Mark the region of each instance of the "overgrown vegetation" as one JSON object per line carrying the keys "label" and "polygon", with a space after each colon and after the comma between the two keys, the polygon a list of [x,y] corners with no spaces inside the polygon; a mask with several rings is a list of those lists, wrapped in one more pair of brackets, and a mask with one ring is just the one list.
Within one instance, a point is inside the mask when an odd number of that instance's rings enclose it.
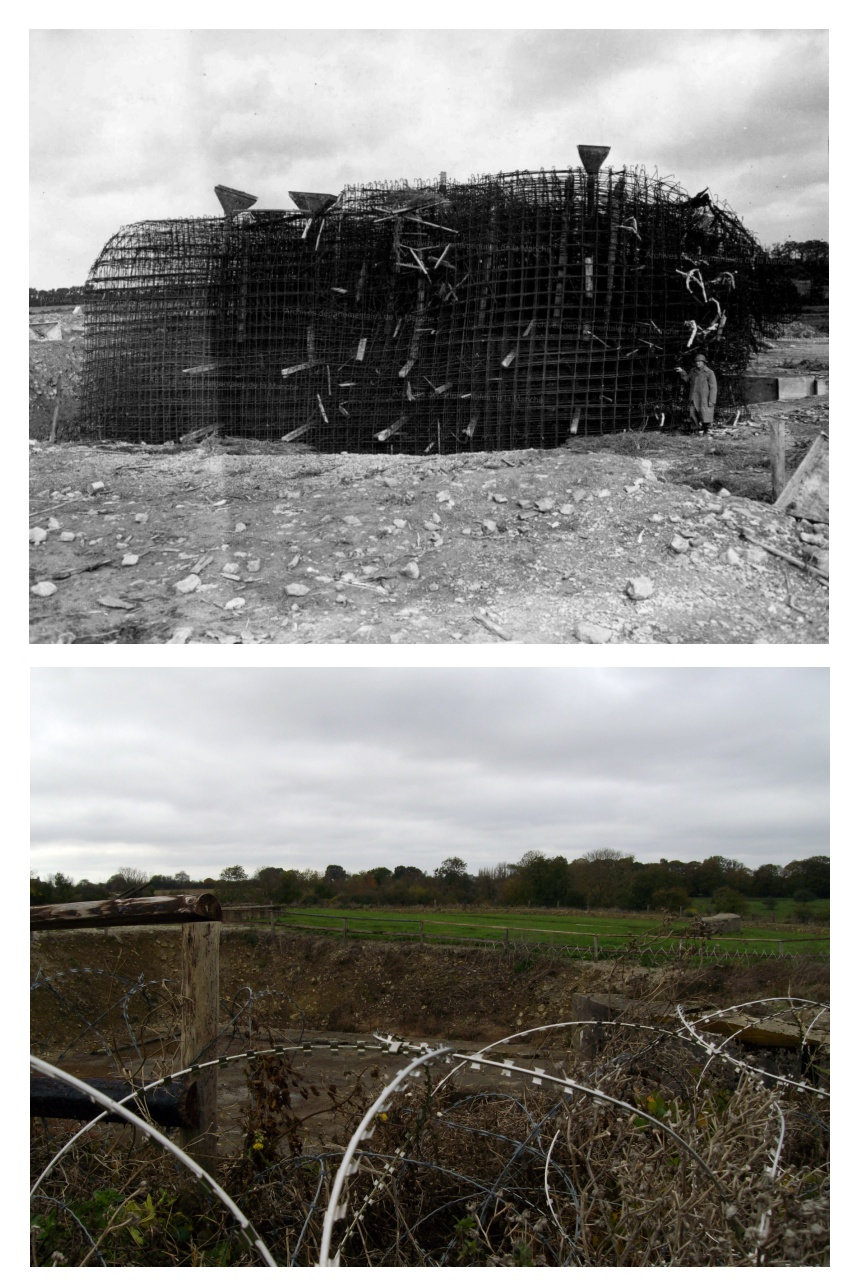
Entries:
{"label": "overgrown vegetation", "polygon": [[[247,1094],[240,1128],[223,1152],[216,1178],[246,1214],[278,1265],[311,1267],[337,1257],[343,1266],[787,1266],[828,1264],[828,1062],[824,1043],[810,1035],[825,1027],[821,1006],[791,997],[751,1003],[745,1014],[754,1028],[771,1018],[795,1031],[795,1049],[768,1053],[713,1034],[679,1014],[685,987],[681,973],[672,970],[635,1000],[630,997],[620,1019],[528,1029],[474,1054],[447,1049],[406,1074],[403,1068],[430,1051],[391,1040],[399,1089],[381,1098],[378,1072],[357,1067],[346,1093],[325,1082],[300,1046],[271,1054],[262,1011],[255,1012],[254,1059],[247,1062]],[[68,1150],[40,1184],[32,1204],[33,1265],[250,1266],[261,1262],[224,1206],[180,1166],[127,1127],[96,1127]],[[33,1164],[36,1177],[76,1128],[71,1122],[34,1123]],[[350,1138],[358,1141],[339,1192],[335,1182]]]}

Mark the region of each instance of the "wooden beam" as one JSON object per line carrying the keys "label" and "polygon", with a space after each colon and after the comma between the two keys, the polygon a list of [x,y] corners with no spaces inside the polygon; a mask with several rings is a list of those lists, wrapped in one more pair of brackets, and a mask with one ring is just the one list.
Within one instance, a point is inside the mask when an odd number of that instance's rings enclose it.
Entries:
{"label": "wooden beam", "polygon": [[780,496],[786,484],[786,458],[785,454],[786,442],[786,425],[781,419],[770,424],[770,453],[772,497],[774,502]]}
{"label": "wooden beam", "polygon": [[[219,954],[221,921],[188,922],[182,929],[182,978],[181,982],[182,1028],[179,1054],[182,1069],[200,1060],[211,1059],[215,1056],[219,1024]],[[197,1080],[198,1123],[185,1131],[184,1147],[212,1176],[216,1172],[218,1137],[217,1102],[218,1070],[215,1065],[199,1071]]]}
{"label": "wooden beam", "polygon": [[217,897],[207,892],[195,895],[187,894],[154,896],[136,899],[120,899],[35,906],[31,907],[30,930],[51,930],[114,926],[155,925],[222,920],[222,908]]}

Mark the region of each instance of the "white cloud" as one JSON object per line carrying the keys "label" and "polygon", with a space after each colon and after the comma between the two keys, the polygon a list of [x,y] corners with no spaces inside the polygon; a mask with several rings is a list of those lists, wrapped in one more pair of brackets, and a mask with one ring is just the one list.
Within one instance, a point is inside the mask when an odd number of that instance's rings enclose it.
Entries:
{"label": "white cloud", "polygon": [[692,191],[708,186],[731,204],[763,242],[826,236],[827,216],[822,187],[827,161],[827,36],[818,30],[384,31],[371,31],[34,31],[31,35],[32,283],[43,286],[79,283],[107,238],[122,222],[220,212],[211,190],[218,181],[250,190],[268,207],[289,207],[288,189],[339,191],[346,182],[435,178],[441,169],[460,180],[495,170],[576,164],[576,142],[610,143],[612,163],[656,166]]}
{"label": "white cloud", "polygon": [[77,877],[103,872],[108,850],[155,872],[189,868],[208,874],[230,863],[322,868],[334,861],[353,869],[402,863],[433,869],[451,852],[475,865],[515,860],[531,846],[575,856],[603,844],[634,852],[640,859],[700,858],[719,852],[754,864],[806,857],[827,850],[827,680],[824,671],[701,669],[593,670],[211,670],[37,670],[33,676],[33,867],[46,874],[63,868]]}

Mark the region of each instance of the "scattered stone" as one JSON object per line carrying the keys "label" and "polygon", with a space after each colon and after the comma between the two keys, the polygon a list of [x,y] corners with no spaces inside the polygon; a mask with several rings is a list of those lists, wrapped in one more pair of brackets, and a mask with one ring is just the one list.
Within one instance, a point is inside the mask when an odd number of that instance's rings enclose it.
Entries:
{"label": "scattered stone", "polygon": [[680,535],[675,535],[672,540],[669,546],[672,551],[678,554],[682,554],[687,552],[690,546],[689,541]]}
{"label": "scattered stone", "polygon": [[362,522],[360,518],[350,514],[343,517],[343,524],[351,526],[361,526]]}
{"label": "scattered stone", "polygon": [[62,531],[58,537],[60,541],[65,542],[73,542],[75,539],[75,533],[71,531]]}
{"label": "scattered stone", "polygon": [[501,505],[508,502],[507,496],[500,494],[494,493],[490,496],[494,502]]}
{"label": "scattered stone", "polygon": [[575,625],[575,633],[579,642],[593,644],[604,644],[611,641],[613,634],[611,630],[603,626],[585,621],[581,621]]}
{"label": "scattered stone", "polygon": [[48,523],[47,527],[49,531],[56,531],[60,529],[60,522],[55,516],[51,516],[48,520]]}
{"label": "scattered stone", "polygon": [[496,522],[491,519],[485,519],[480,523],[485,533],[489,534],[493,534],[497,533],[498,527]]}
{"label": "scattered stone", "polygon": [[147,523],[149,519],[149,514],[144,512],[141,512],[134,514],[134,522],[141,524]]}
{"label": "scattered stone", "polygon": [[597,492],[597,498],[604,499],[610,497],[611,492],[608,488],[604,488]]}
{"label": "scattered stone", "polygon": [[559,509],[560,514],[564,516],[571,516],[575,511],[575,506],[571,503],[564,503]]}
{"label": "scattered stone", "polygon": [[197,590],[200,586],[202,581],[198,574],[191,574],[186,577],[174,585],[176,592],[183,594],[188,594]]}
{"label": "scattered stone", "polygon": [[535,506],[539,511],[544,512],[550,511],[555,507],[555,503],[554,499],[548,497],[536,501]]}
{"label": "scattered stone", "polygon": [[626,584],[625,593],[633,600],[644,600],[649,598],[653,595],[654,589],[653,581],[646,577],[631,578]]}
{"label": "scattered stone", "polygon": [[193,627],[179,627],[167,641],[167,644],[186,644],[193,631]]}
{"label": "scattered stone", "polygon": [[102,596],[97,599],[99,604],[110,609],[127,610],[131,610],[135,608],[135,603],[126,600],[118,597],[110,596]]}
{"label": "scattered stone", "polygon": [[232,611],[241,609],[246,603],[244,597],[235,597],[226,602],[224,608],[226,610]]}
{"label": "scattered stone", "polygon": [[285,594],[294,597],[302,597],[306,595],[310,592],[310,588],[304,584],[295,582],[287,585],[285,589]]}
{"label": "scattered stone", "polygon": [[38,525],[29,529],[29,541],[33,546],[37,546],[47,540],[47,531]]}
{"label": "scattered stone", "polygon": [[731,546],[726,550],[726,559],[729,564],[734,565],[741,565],[742,560],[738,552]]}
{"label": "scattered stone", "polygon": [[419,578],[420,574],[419,564],[414,560],[407,563],[399,572],[401,576],[415,580]]}
{"label": "scattered stone", "polygon": [[446,503],[450,505],[453,503],[452,497],[450,491],[445,489],[437,493],[436,498],[438,503]]}
{"label": "scattered stone", "polygon": [[227,577],[237,575],[240,569],[239,563],[235,562],[228,562],[224,564],[220,573]]}
{"label": "scattered stone", "polygon": [[134,553],[127,553],[122,557],[121,565],[127,567],[136,565],[140,559],[139,555]]}
{"label": "scattered stone", "polygon": [[751,564],[757,566],[762,566],[769,561],[769,555],[766,550],[754,544],[750,544],[745,553],[745,559]]}
{"label": "scattered stone", "polygon": [[245,523],[241,522],[237,522],[235,525],[234,530],[235,533],[242,533],[246,531],[247,527]]}
{"label": "scattered stone", "polygon": [[261,567],[261,563],[259,559],[252,559],[247,561],[247,570],[251,573],[257,573]]}
{"label": "scattered stone", "polygon": [[105,489],[105,483],[101,481],[94,481],[90,483],[90,489],[92,493],[97,493]]}
{"label": "scattered stone", "polygon": [[30,591],[34,595],[41,597],[47,597],[57,593],[57,587],[54,583],[47,581],[39,581],[31,587]]}

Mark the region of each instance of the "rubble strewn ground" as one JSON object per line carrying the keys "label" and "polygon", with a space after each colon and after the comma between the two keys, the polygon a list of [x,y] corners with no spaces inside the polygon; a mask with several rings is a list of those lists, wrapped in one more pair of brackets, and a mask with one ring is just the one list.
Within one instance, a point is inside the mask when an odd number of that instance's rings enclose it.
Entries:
{"label": "rubble strewn ground", "polygon": [[[425,457],[315,454],[295,446],[227,440],[187,447],[154,447],[33,441],[30,506],[32,641],[39,643],[528,643],[802,643],[827,641],[828,526],[798,520],[770,508],[769,422],[786,420],[790,473],[828,422],[828,397],[752,405],[738,417],[723,414],[708,439],[653,432],[584,439],[559,450]],[[827,372],[827,339],[814,333],[814,340],[786,337],[786,354],[768,353],[765,362],[802,361]],[[63,344],[31,344],[40,355]],[[803,570],[777,552],[813,568]]]}

